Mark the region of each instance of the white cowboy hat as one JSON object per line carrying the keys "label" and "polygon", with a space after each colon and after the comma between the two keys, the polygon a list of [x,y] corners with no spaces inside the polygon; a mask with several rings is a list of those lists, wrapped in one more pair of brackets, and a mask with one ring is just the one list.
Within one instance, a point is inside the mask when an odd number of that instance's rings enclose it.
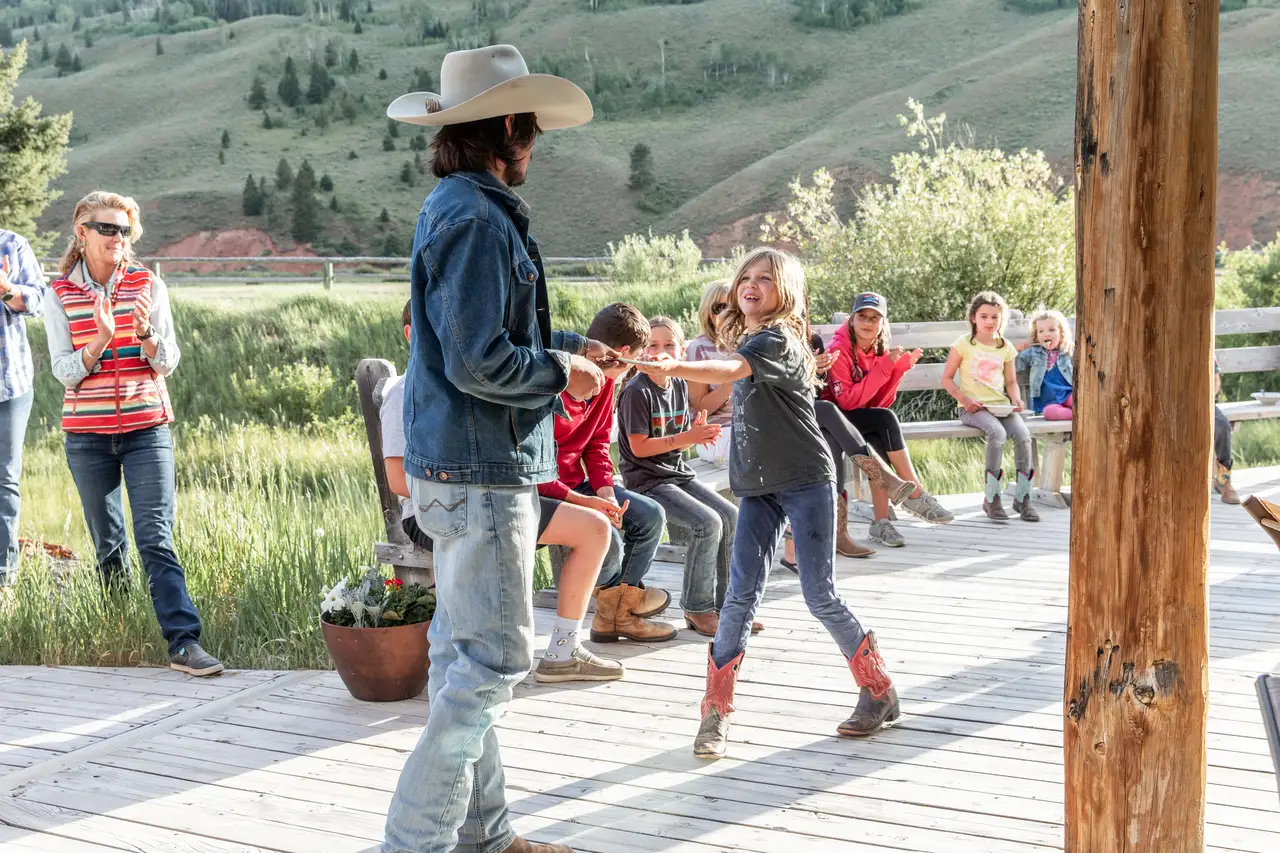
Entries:
{"label": "white cowboy hat", "polygon": [[529,73],[525,60],[514,46],[496,45],[479,49],[451,52],[444,57],[440,77],[441,93],[415,92],[398,97],[387,109],[388,118],[415,125],[443,126],[514,114],[534,113],[542,130],[563,129],[587,124],[593,116],[592,104],[584,91],[569,80],[552,75]]}

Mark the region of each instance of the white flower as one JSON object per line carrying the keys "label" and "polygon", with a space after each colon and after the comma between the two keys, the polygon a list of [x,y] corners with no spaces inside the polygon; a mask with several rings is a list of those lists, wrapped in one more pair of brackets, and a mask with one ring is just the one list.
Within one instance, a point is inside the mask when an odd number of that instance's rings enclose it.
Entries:
{"label": "white flower", "polygon": [[348,605],[346,600],[347,586],[347,581],[345,578],[329,590],[323,590],[324,597],[320,606],[321,613],[329,613],[335,610],[346,609]]}

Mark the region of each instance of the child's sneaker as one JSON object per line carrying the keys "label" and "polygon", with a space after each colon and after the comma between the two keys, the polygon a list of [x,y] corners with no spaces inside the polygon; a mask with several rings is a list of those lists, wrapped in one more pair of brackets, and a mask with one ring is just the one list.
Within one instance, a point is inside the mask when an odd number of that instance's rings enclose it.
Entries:
{"label": "child's sneaker", "polygon": [[918,498],[909,498],[903,501],[901,506],[908,511],[930,523],[939,524],[951,523],[954,519],[954,515],[943,507],[934,496],[922,489],[922,495]]}
{"label": "child's sneaker", "polygon": [[872,540],[893,548],[902,547],[906,544],[904,539],[888,519],[882,519],[873,522],[870,527],[869,535]]}

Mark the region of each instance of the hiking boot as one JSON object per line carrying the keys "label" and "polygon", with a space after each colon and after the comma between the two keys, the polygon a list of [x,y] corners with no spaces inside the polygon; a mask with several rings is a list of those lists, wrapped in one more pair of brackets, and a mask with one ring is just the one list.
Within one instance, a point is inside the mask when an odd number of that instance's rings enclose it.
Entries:
{"label": "hiking boot", "polygon": [[643,592],[639,605],[635,612],[636,617],[646,618],[657,615],[666,610],[671,600],[671,595],[665,590],[655,587],[650,587],[642,582],[637,585]]}
{"label": "hiking boot", "polygon": [[905,546],[905,540],[888,519],[881,519],[873,522],[870,527],[869,534],[871,539],[888,547],[896,548]]}
{"label": "hiking boot", "polygon": [[591,682],[617,680],[623,678],[625,673],[623,665],[619,662],[598,657],[579,645],[568,661],[552,662],[544,658],[540,660],[535,672],[535,679],[538,683]]}
{"label": "hiking boot", "polygon": [[179,671],[198,677],[205,677],[217,674],[224,670],[224,664],[202,649],[198,643],[188,643],[177,652],[169,655],[170,668]]}
{"label": "hiking boot", "polygon": [[1215,476],[1213,482],[1213,491],[1221,496],[1223,504],[1237,505],[1241,503],[1240,499],[1231,482],[1231,469],[1215,461]]}
{"label": "hiking boot", "polygon": [[984,493],[983,509],[987,516],[994,520],[1008,520],[1009,516],[1003,508],[1001,498],[1001,492],[1003,488],[1003,471],[994,473],[988,470]]}
{"label": "hiking boot", "polygon": [[1037,512],[1031,505],[1031,496],[1034,471],[1026,472],[1019,471],[1013,506],[1014,510],[1024,522],[1040,522],[1040,517]]}
{"label": "hiking boot", "polygon": [[869,482],[884,489],[888,496],[891,503],[898,504],[905,500],[916,488],[916,483],[902,480],[882,461],[876,455],[856,455],[851,458],[866,475]]}
{"label": "hiking boot", "polygon": [[708,644],[707,686],[701,705],[702,721],[694,742],[694,754],[699,757],[710,758],[720,757],[725,754],[730,723],[729,718],[734,709],[733,700],[737,678],[745,652],[741,653],[723,667],[717,669],[712,654],[713,644]]}
{"label": "hiking boot", "polygon": [[843,557],[864,558],[876,553],[873,549],[859,545],[848,533],[848,503],[845,495],[837,495],[835,551]]}
{"label": "hiking boot", "polygon": [[954,519],[954,515],[940,504],[935,497],[922,489],[921,497],[915,498],[907,498],[900,505],[909,512],[930,523],[939,524],[951,523]]}
{"label": "hiking boot", "polygon": [[575,853],[572,849],[564,845],[532,842],[517,836],[514,841],[502,853]]}
{"label": "hiking boot", "polygon": [[596,612],[591,626],[590,637],[593,642],[615,642],[621,639],[644,642],[660,642],[673,639],[677,632],[674,627],[665,623],[653,621],[637,616],[633,610],[642,599],[644,591],[638,587],[624,584],[602,590],[598,593]]}
{"label": "hiking boot", "polygon": [[858,703],[849,718],[838,726],[837,734],[847,737],[864,737],[872,734],[900,717],[899,700],[878,648],[878,644],[874,632],[868,632],[849,663],[851,672],[860,690]]}

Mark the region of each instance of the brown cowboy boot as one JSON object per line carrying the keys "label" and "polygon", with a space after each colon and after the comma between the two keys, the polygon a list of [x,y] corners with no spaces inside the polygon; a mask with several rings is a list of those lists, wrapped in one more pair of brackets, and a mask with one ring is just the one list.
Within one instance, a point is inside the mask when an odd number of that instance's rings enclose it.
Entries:
{"label": "brown cowboy boot", "polygon": [[635,611],[635,615],[642,618],[654,616],[666,610],[670,603],[671,599],[670,593],[660,588],[648,586],[642,582],[637,585],[643,592],[640,602]]}
{"label": "brown cowboy boot", "polygon": [[684,615],[686,626],[690,629],[703,636],[714,637],[718,627],[719,617],[715,610],[703,613],[691,613],[686,611]]}
{"label": "brown cowboy boot", "polygon": [[702,721],[694,743],[695,756],[706,758],[722,757],[726,752],[729,718],[734,709],[733,700],[737,677],[745,652],[739,654],[722,668],[717,668],[712,656],[713,644],[708,644],[707,685],[701,705]]}
{"label": "brown cowboy boot", "polygon": [[848,504],[846,496],[842,494],[837,496],[836,519],[836,534],[835,549],[839,555],[847,557],[865,558],[875,553],[875,549],[865,547],[856,542],[848,533]]}
{"label": "brown cowboy boot", "polygon": [[575,853],[572,849],[564,845],[533,842],[517,836],[512,843],[502,853]]}
{"label": "brown cowboy boot", "polygon": [[861,737],[871,735],[900,716],[899,700],[878,648],[878,644],[874,632],[868,632],[849,663],[855,682],[860,688],[859,702],[848,719],[838,726],[838,735],[848,737]]}
{"label": "brown cowboy boot", "polygon": [[677,633],[675,628],[665,623],[647,620],[636,615],[634,609],[642,599],[644,591],[638,587],[623,584],[619,586],[601,590],[597,597],[596,615],[593,621],[590,636],[593,642],[615,642],[621,639],[646,642],[659,642],[673,639]]}
{"label": "brown cowboy boot", "polygon": [[901,480],[879,457],[872,455],[856,455],[851,458],[865,474],[870,482],[883,488],[888,495],[891,503],[897,505],[909,497],[916,488],[916,484],[910,481]]}
{"label": "brown cowboy boot", "polygon": [[1231,470],[1215,460],[1215,475],[1213,483],[1213,490],[1221,496],[1223,504],[1237,505],[1241,502],[1237,492],[1231,482]]}

